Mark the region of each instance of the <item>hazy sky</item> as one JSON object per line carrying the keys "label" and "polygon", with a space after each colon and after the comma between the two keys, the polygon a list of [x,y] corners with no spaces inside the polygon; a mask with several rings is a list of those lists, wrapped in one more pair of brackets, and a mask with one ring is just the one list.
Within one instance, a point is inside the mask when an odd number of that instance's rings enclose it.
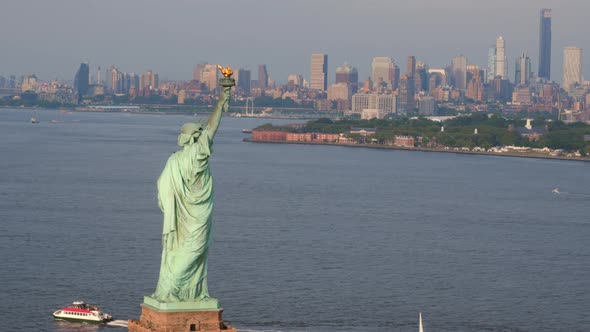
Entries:
{"label": "hazy sky", "polygon": [[370,73],[371,60],[375,56],[392,56],[404,73],[407,55],[414,55],[434,68],[447,66],[454,55],[465,54],[470,63],[486,66],[488,49],[500,34],[505,38],[509,67],[509,75],[513,80],[515,60],[521,52],[528,51],[536,73],[538,64],[539,12],[542,7],[553,8],[552,33],[552,79],[561,82],[563,46],[576,46],[585,49],[583,62],[586,77],[590,77],[590,24],[587,17],[590,12],[590,0],[417,0],[409,1],[387,0],[202,0],[0,0],[0,75],[35,73],[43,80],[54,78],[72,80],[80,62],[89,60],[93,77],[99,64],[103,68],[113,64],[123,71],[140,72],[150,69],[160,74],[161,79],[191,79],[193,66],[202,61],[252,69],[252,78],[257,79],[257,64],[265,63],[272,79],[284,83],[289,73],[299,73],[309,79],[310,54],[316,52],[328,53],[329,59],[329,80],[333,82],[335,69],[346,61],[359,70],[359,79],[364,80]]}

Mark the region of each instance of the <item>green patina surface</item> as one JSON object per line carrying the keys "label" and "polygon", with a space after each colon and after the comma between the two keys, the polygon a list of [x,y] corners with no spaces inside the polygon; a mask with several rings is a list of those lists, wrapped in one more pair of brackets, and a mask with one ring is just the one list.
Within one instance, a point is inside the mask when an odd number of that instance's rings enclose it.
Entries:
{"label": "green patina surface", "polygon": [[217,299],[211,298],[204,300],[193,301],[177,302],[168,303],[164,302],[160,302],[148,296],[144,296],[144,305],[146,305],[157,311],[163,312],[196,311],[205,311],[220,310],[221,308]]}
{"label": "green patina surface", "polygon": [[161,264],[158,283],[155,291],[152,295],[145,297],[145,304],[159,311],[200,310],[219,309],[218,301],[210,297],[207,284],[207,260],[211,234],[212,214],[214,205],[213,182],[209,166],[209,159],[213,150],[213,139],[219,126],[223,110],[228,110],[231,93],[231,86],[236,83],[230,82],[222,82],[224,87],[217,104],[206,124],[188,123],[182,126],[177,145],[183,147],[170,156],[157,182],[159,206],[163,213],[162,252]]}

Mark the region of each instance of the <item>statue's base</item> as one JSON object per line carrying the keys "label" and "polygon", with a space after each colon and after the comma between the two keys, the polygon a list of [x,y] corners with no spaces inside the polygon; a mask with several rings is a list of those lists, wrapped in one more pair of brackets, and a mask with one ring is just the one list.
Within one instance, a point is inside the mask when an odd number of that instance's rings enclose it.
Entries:
{"label": "statue's base", "polygon": [[142,311],[139,321],[133,320],[128,320],[128,330],[132,332],[166,332],[189,331],[214,332],[237,332],[237,330],[224,323],[222,319],[222,314],[223,310],[217,306],[217,300],[214,300],[216,308],[204,308],[214,304],[210,301],[199,302],[169,303],[161,303],[148,297],[144,297],[144,303],[141,305]]}

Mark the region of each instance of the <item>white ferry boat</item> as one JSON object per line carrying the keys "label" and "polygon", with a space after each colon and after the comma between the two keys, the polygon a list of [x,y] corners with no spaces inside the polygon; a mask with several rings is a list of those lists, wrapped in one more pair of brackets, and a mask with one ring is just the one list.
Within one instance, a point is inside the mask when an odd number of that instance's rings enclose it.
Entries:
{"label": "white ferry boat", "polygon": [[56,311],[53,314],[54,319],[73,321],[89,322],[94,323],[102,323],[107,322],[112,320],[112,316],[108,314],[101,312],[97,306],[87,304],[81,301],[77,301],[68,306]]}

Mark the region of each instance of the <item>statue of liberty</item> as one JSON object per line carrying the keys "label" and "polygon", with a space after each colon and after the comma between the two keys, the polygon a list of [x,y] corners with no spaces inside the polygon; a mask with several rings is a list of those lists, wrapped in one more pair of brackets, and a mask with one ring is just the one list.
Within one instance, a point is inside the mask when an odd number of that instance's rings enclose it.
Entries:
{"label": "statue of liberty", "polygon": [[178,138],[178,145],[183,148],[170,156],[157,182],[159,206],[163,213],[162,254],[159,278],[155,293],[150,297],[161,303],[216,301],[210,297],[207,284],[207,261],[211,232],[214,201],[213,180],[210,172],[209,161],[212,151],[213,139],[219,126],[223,110],[228,110],[231,92],[231,88],[236,82],[230,78],[232,72],[229,67],[221,68],[225,77],[219,81],[224,90],[206,125],[198,123],[187,123],[182,126]]}

